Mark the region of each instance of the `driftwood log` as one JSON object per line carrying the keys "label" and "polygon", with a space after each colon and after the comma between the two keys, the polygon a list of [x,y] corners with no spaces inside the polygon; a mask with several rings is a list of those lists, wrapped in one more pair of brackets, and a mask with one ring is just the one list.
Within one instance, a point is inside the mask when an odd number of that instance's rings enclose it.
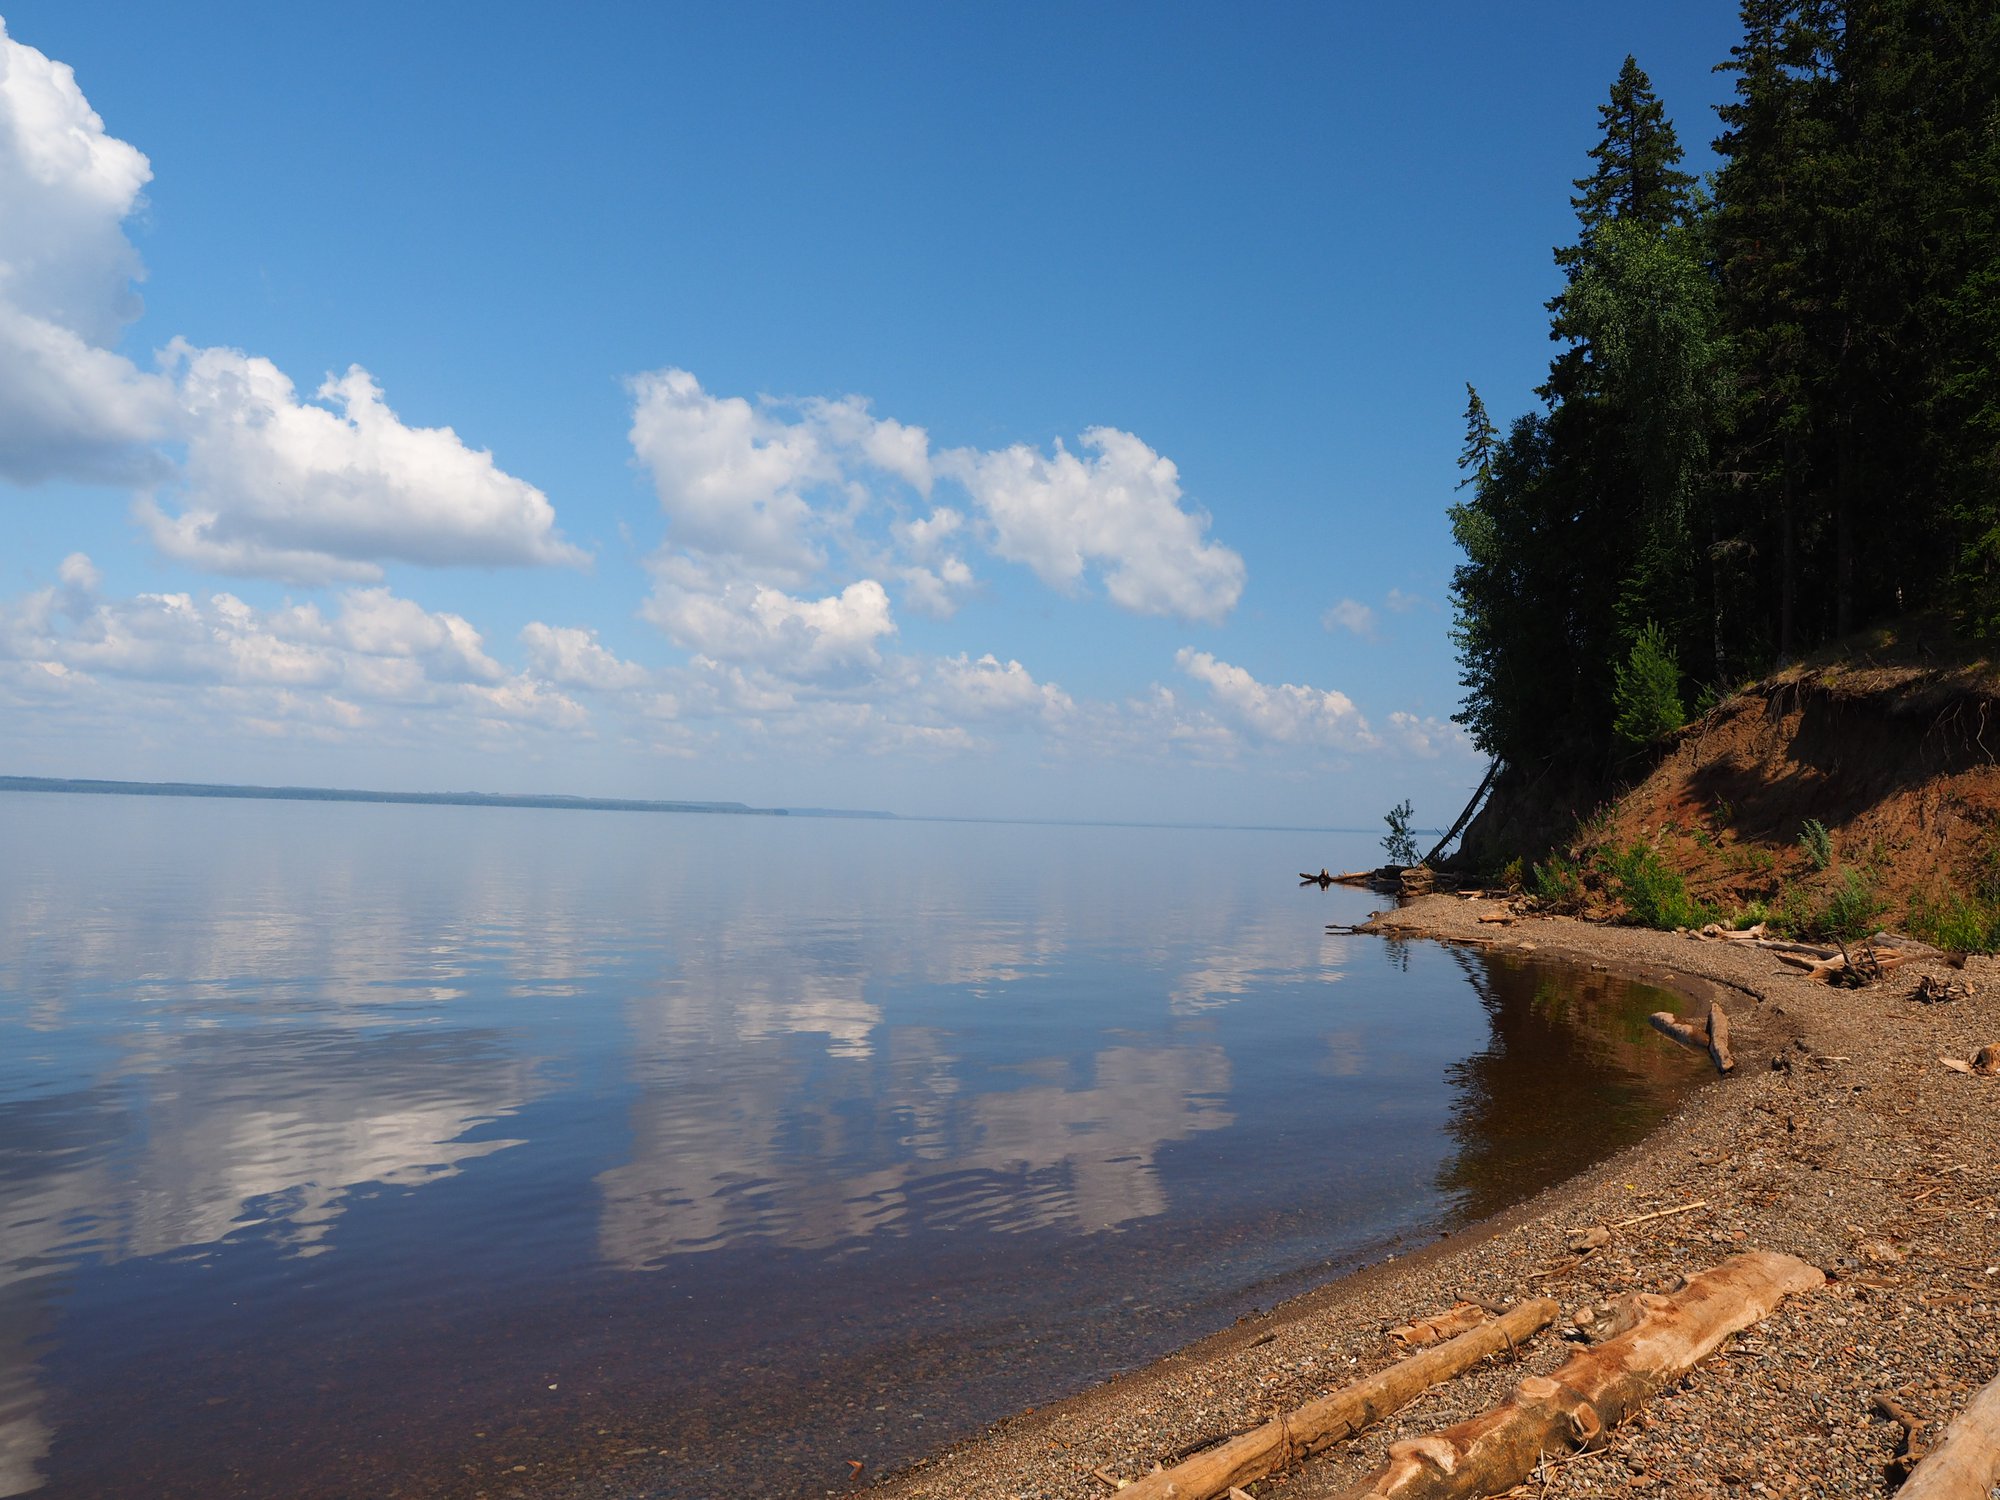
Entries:
{"label": "driftwood log", "polygon": [[1516,1347],[1552,1322],[1560,1311],[1552,1299],[1533,1299],[1520,1304],[1494,1320],[1424,1350],[1384,1370],[1175,1465],[1132,1482],[1120,1492],[1132,1500],[1204,1500],[1250,1482],[1385,1418],[1430,1388],[1494,1354]]}
{"label": "driftwood log", "polygon": [[1719,1005],[1712,1002],[1708,1018],[1700,1023],[1680,1019],[1671,1012],[1656,1012],[1649,1017],[1650,1024],[1673,1040],[1693,1050],[1707,1053],[1720,1074],[1729,1074],[1735,1066],[1730,1046],[1730,1030],[1726,1014]]}
{"label": "driftwood log", "polygon": [[1964,1411],[1950,1423],[1937,1445],[1922,1459],[1898,1493],[1899,1500],[1984,1500],[2000,1482],[2000,1377],[1977,1391]]}
{"label": "driftwood log", "polygon": [[1343,1494],[1340,1500],[1451,1500],[1498,1495],[1527,1479],[1546,1452],[1588,1448],[1654,1393],[1683,1376],[1730,1335],[1763,1319],[1787,1296],[1822,1286],[1823,1273],[1793,1256],[1751,1251],[1695,1276],[1673,1297],[1636,1293],[1631,1300],[1635,1326],[1572,1359],[1551,1377],[1529,1377],[1501,1404],[1440,1434],[1392,1444],[1387,1465]]}

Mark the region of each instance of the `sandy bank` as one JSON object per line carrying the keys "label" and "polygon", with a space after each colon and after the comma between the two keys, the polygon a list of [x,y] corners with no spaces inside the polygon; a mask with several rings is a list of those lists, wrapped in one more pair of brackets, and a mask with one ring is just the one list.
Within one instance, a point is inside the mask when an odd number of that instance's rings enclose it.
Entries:
{"label": "sandy bank", "polygon": [[[1545,1292],[1573,1310],[1633,1290],[1658,1290],[1742,1247],[1790,1251],[1829,1273],[1826,1292],[1791,1303],[1717,1354],[1599,1452],[1550,1467],[1532,1492],[1556,1497],[1602,1494],[1884,1496],[1902,1428],[1872,1410],[1881,1391],[1939,1428],[2000,1365],[2000,1080],[1968,1078],[1938,1064],[2000,1039],[2000,960],[1973,959],[1965,973],[1978,990],[1970,1000],[1924,1006],[1905,998],[1924,969],[1912,965],[1871,991],[1834,991],[1810,983],[1763,954],[1663,934],[1536,917],[1497,930],[1476,920],[1497,906],[1436,895],[1384,915],[1377,929],[1399,935],[1476,941],[1631,974],[1696,997],[1720,995],[1734,1023],[1738,1072],[1697,1096],[1655,1136],[1561,1186],[1442,1242],[1352,1276],[1078,1397],[1010,1420],[876,1487],[879,1497],[1105,1497],[1113,1491],[1102,1475],[1134,1477],[1206,1440],[1241,1431],[1399,1357],[1385,1328],[1466,1298],[1498,1304]],[[1497,1362],[1434,1391],[1394,1420],[1253,1489],[1254,1494],[1313,1500],[1376,1466],[1390,1441],[1448,1425],[1496,1401],[1523,1375],[1557,1367],[1577,1346],[1547,1333],[1515,1364]],[[1569,1231],[1698,1201],[1707,1206],[1632,1228],[1580,1263],[1563,1248]]]}

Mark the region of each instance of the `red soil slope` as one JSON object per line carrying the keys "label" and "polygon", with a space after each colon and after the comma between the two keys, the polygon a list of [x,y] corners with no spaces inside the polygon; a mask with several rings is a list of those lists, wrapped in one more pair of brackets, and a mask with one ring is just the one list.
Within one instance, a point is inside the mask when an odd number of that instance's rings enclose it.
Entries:
{"label": "red soil slope", "polygon": [[[1679,743],[1646,779],[1585,825],[1579,842],[1623,848],[1644,840],[1687,879],[1691,894],[1727,912],[1754,900],[1775,901],[1786,887],[1825,888],[1853,869],[1873,886],[1891,923],[1906,917],[1912,903],[1978,889],[2000,857],[2000,676],[1985,666],[1877,665],[1863,660],[1785,670],[1726,701],[1684,732]],[[1799,841],[1807,819],[1821,822],[1832,834],[1833,868],[1820,872]]]}

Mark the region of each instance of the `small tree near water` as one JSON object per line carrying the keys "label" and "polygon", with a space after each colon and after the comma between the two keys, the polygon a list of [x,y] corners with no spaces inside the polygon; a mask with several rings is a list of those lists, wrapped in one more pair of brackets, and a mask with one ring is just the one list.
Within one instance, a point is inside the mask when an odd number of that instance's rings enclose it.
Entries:
{"label": "small tree near water", "polygon": [[1418,861],[1418,849],[1410,824],[1413,811],[1411,803],[1406,799],[1398,805],[1391,808],[1384,818],[1390,832],[1382,838],[1381,843],[1390,865],[1401,867],[1414,866]]}

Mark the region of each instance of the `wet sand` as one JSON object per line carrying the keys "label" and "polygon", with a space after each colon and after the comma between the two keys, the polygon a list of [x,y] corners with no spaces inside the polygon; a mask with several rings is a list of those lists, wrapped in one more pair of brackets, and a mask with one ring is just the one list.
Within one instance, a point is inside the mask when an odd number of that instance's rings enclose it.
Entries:
{"label": "wet sand", "polygon": [[[1400,1357],[1386,1329],[1466,1298],[1498,1304],[1547,1293],[1570,1313],[1633,1290],[1659,1291],[1743,1248],[1789,1251],[1825,1270],[1829,1284],[1737,1337],[1592,1454],[1547,1464],[1530,1493],[1555,1497],[1648,1491],[1669,1496],[1885,1496],[1904,1429],[1876,1410],[1876,1395],[1890,1393],[1931,1438],[2000,1367],[2000,1080],[1966,1077],[1939,1064],[2000,1039],[2000,959],[1973,958],[1962,973],[1912,964],[1864,992],[1816,986],[1763,952],[1562,918],[1525,918],[1501,929],[1477,921],[1500,904],[1433,895],[1379,917],[1374,930],[1389,936],[1462,941],[1631,976],[1687,995],[1686,1015],[1720,997],[1734,1025],[1737,1072],[1698,1092],[1655,1134],[1563,1184],[1423,1249],[1375,1265],[1067,1401],[1015,1417],[876,1486],[877,1497],[1099,1497],[1179,1454],[1283,1413]],[[1429,1393],[1390,1421],[1250,1490],[1300,1500],[1331,1495],[1381,1462],[1389,1442],[1443,1428],[1499,1400],[1521,1376],[1556,1368],[1579,1347],[1550,1330],[1513,1361],[1495,1361]],[[1699,1202],[1706,1206],[1632,1227],[1580,1262],[1564,1248],[1570,1231]],[[1972,998],[1931,1006],[1907,998],[1922,973],[1972,981]]]}

